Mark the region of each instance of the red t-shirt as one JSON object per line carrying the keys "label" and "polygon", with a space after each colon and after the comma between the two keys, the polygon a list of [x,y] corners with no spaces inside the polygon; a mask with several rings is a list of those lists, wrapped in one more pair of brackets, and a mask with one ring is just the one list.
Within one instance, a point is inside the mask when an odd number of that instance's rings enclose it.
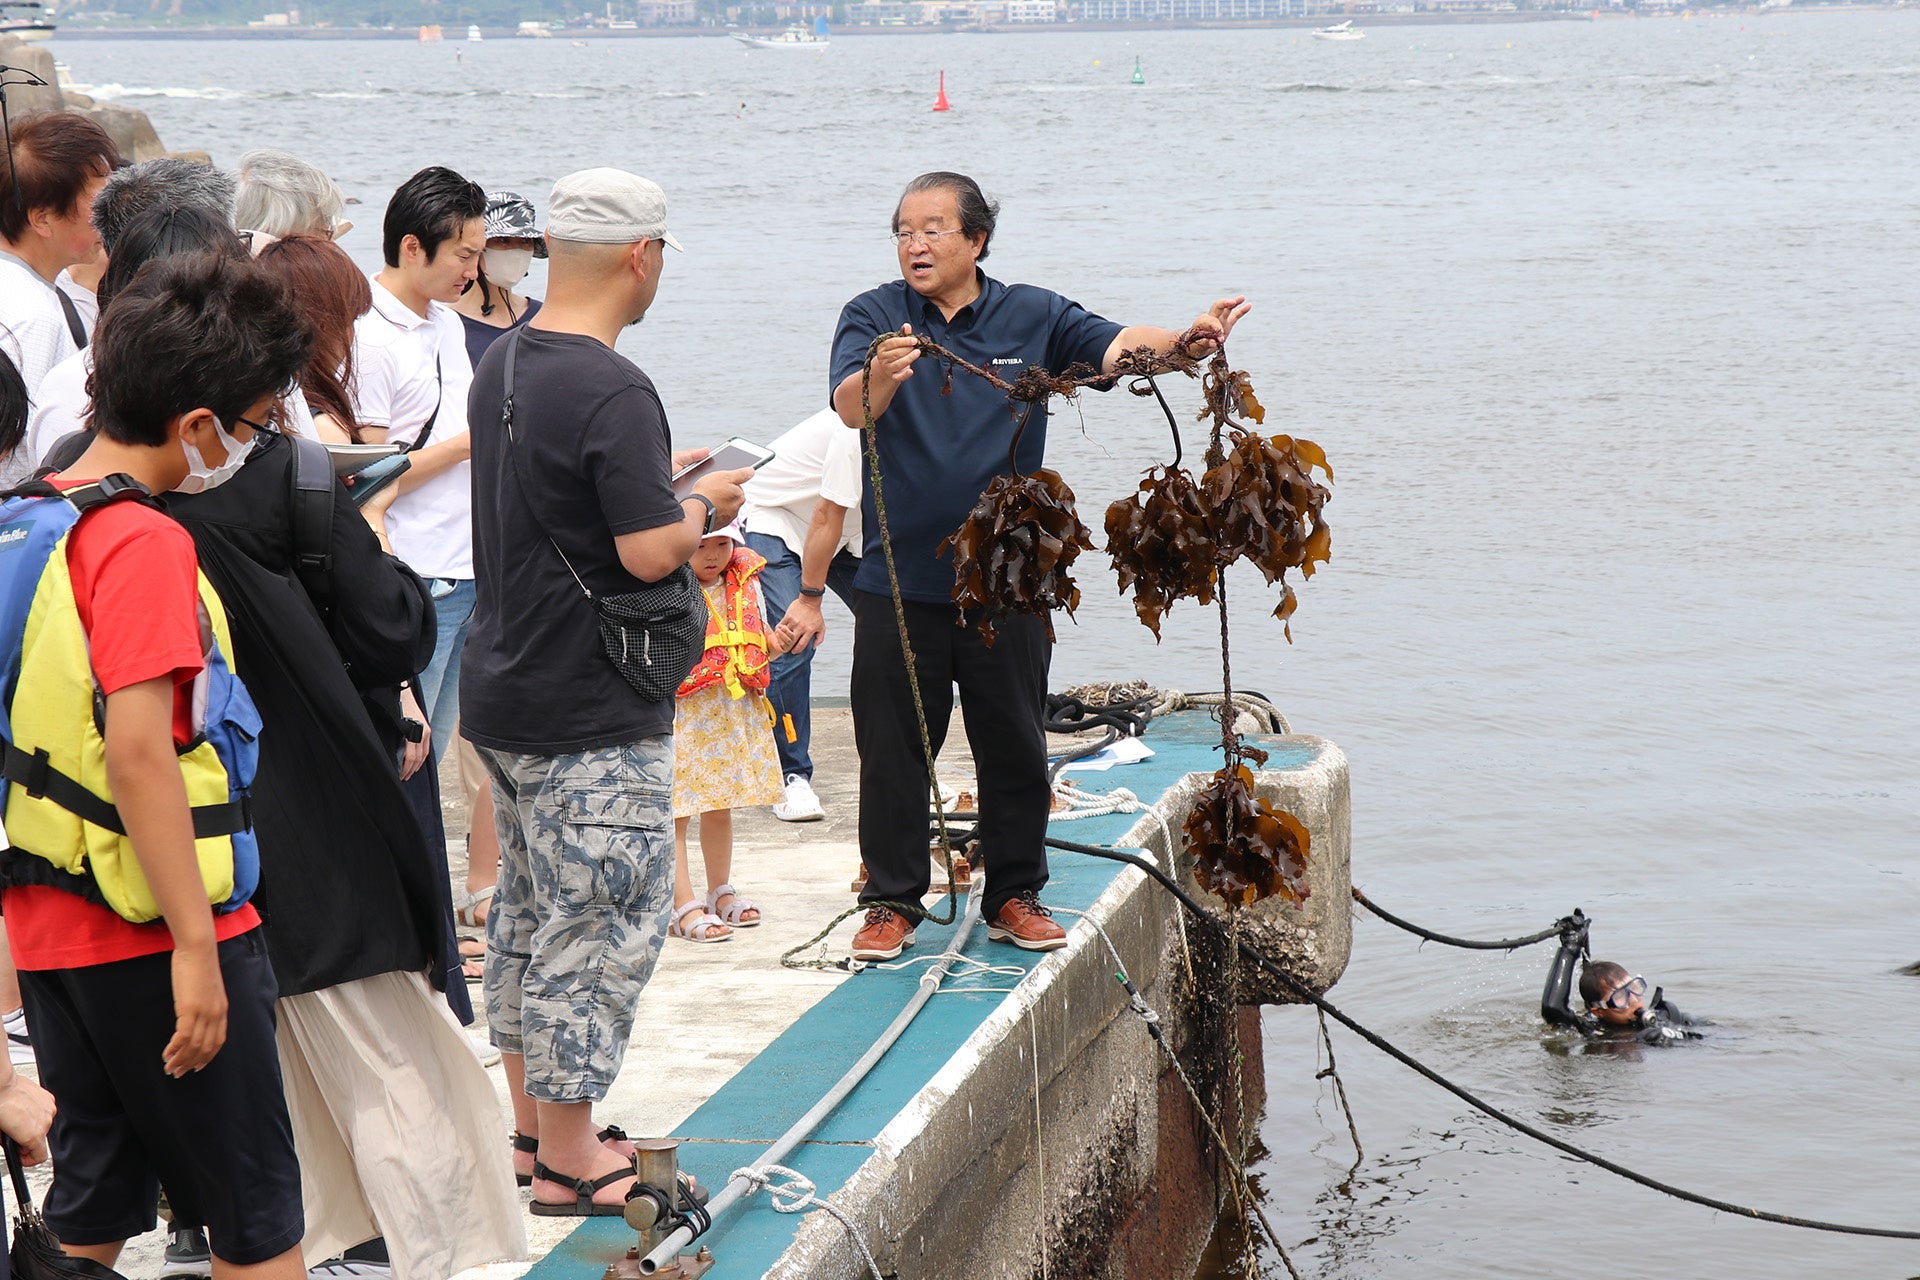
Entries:
{"label": "red t-shirt", "polygon": [[[157,678],[170,677],[175,684],[174,733],[178,747],[192,740],[192,685],[204,665],[198,610],[196,549],[188,532],[161,512],[133,500],[99,506],[82,517],[67,541],[68,564],[80,622],[88,636],[92,666],[104,694]],[[170,951],[174,943],[164,921],[134,925],[107,908],[51,886],[8,887],[0,901],[14,963],[21,970],[80,968]],[[220,942],[259,926],[259,918],[251,903],[214,920]],[[87,482],[56,476],[52,482],[64,490]]]}

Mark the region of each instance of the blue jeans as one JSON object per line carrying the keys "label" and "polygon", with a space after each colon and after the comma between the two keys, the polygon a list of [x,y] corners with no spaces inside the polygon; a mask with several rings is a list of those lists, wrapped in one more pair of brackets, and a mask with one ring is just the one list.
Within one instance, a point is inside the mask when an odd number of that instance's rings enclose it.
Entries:
{"label": "blue jeans", "polygon": [[458,716],[461,656],[476,603],[476,585],[473,579],[427,578],[427,583],[437,617],[437,639],[431,660],[419,676],[420,694],[431,730],[432,760],[436,767],[451,744]]}
{"label": "blue jeans", "polygon": [[[804,651],[782,655],[773,660],[768,695],[777,717],[774,735],[783,780],[794,773],[810,780],[814,769],[809,754],[810,732],[810,670],[816,646],[810,646]],[[778,537],[748,531],[748,546],[768,561],[760,576],[769,630],[776,627],[798,595],[802,580],[801,555]],[[826,585],[851,610],[853,603],[853,582],[860,560],[847,549],[840,550],[829,564]],[[786,727],[790,717],[794,739],[789,743]]]}

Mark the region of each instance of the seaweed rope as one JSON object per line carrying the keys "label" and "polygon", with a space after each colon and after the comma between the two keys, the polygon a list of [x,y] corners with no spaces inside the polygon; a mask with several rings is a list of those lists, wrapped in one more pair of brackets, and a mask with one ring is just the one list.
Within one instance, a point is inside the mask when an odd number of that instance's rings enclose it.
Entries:
{"label": "seaweed rope", "polygon": [[1536,933],[1522,937],[1496,940],[1474,940],[1455,937],[1428,930],[1405,920],[1376,905],[1357,885],[1350,890],[1353,900],[1381,919],[1424,940],[1462,949],[1511,951],[1558,937],[1561,926],[1560,921]]}
{"label": "seaweed rope", "polygon": [[[803,969],[846,967],[825,960],[825,940],[839,924],[853,915],[881,906],[912,920],[945,925],[955,922],[959,915],[958,897],[953,874],[953,845],[947,825],[946,807],[937,783],[936,764],[917,667],[917,659],[912,646],[884,499],[877,431],[870,398],[872,364],[881,344],[897,335],[888,330],[877,335],[867,349],[861,375],[862,435],[875,501],[876,518],[901,649],[931,793],[938,832],[938,844],[947,885],[947,907],[944,916],[928,912],[923,905],[886,900],[860,902],[836,916],[813,937],[784,952],[779,960],[783,967]],[[803,961],[794,958],[817,944],[822,951],[818,958]]]}
{"label": "seaweed rope", "polygon": [[[1484,1114],[1524,1136],[1632,1182],[1689,1203],[1754,1220],[1839,1234],[1920,1241],[1920,1231],[1843,1224],[1762,1210],[1703,1195],[1651,1177],[1554,1136],[1488,1103],[1370,1030],[1315,993],[1285,968],[1250,944],[1239,940],[1236,949],[1262,970],[1283,983],[1300,1002],[1310,1004],[1376,1048]],[[1234,932],[1149,859],[1123,850],[1075,843],[1050,837],[1045,840],[1047,847],[1128,864],[1147,874],[1214,930],[1232,937]]]}

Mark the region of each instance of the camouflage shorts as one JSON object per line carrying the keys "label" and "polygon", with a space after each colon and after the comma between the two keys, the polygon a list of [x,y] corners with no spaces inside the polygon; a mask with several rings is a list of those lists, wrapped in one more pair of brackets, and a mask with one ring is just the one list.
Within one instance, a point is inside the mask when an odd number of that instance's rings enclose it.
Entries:
{"label": "camouflage shorts", "polygon": [[572,1102],[603,1099],[618,1073],[630,1038],[636,1004],[658,960],[671,914],[675,856],[670,804],[673,763],[672,738],[665,735],[569,755],[542,756],[478,749],[491,779],[502,858],[496,893],[489,913],[485,1000],[492,1040],[503,1052],[525,1055],[526,1095],[542,1102]]}

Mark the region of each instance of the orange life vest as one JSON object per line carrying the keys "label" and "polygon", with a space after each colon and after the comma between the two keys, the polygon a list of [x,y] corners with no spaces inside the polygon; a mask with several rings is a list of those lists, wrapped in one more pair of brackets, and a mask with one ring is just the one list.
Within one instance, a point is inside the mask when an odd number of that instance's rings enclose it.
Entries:
{"label": "orange life vest", "polygon": [[704,653],[677,692],[681,698],[720,683],[735,700],[768,689],[771,679],[767,629],[752,585],[759,571],[767,564],[764,558],[746,547],[737,547],[722,575],[724,605],[716,607],[712,595],[702,588],[709,610]]}

